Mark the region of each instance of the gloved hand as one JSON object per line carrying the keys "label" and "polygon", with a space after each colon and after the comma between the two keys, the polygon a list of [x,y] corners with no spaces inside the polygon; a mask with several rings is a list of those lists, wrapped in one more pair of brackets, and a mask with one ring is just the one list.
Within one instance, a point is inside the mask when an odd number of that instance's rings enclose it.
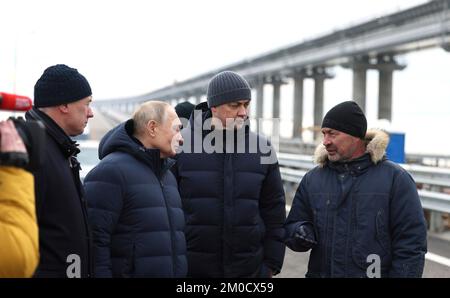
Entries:
{"label": "gloved hand", "polygon": [[314,247],[317,243],[316,237],[315,236],[314,227],[310,224],[306,223],[299,226],[298,227],[294,235],[294,237],[300,245],[306,248],[310,248]]}

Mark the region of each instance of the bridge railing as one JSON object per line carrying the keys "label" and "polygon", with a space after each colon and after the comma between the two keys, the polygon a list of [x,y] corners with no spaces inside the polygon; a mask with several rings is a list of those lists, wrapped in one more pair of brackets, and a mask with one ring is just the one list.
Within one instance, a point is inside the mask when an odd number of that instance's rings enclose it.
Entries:
{"label": "bridge railing", "polygon": [[123,112],[118,111],[113,109],[103,108],[99,108],[99,110],[102,114],[104,116],[108,118],[113,124],[114,125],[116,125],[130,119],[131,116],[130,115]]}
{"label": "bridge railing", "polygon": [[415,153],[409,153],[407,154],[406,155],[406,159],[407,163],[412,164],[419,164],[432,166],[439,167],[443,167],[450,168],[450,155],[427,154]]}
{"label": "bridge railing", "polygon": [[[450,169],[450,155],[428,154],[410,153],[406,153],[406,164],[412,164],[426,166],[446,168]],[[281,152],[287,153],[291,153],[297,155],[298,151],[304,154],[308,154],[312,155],[316,148],[317,144],[310,142],[304,142],[298,138],[286,139],[288,138],[280,138],[279,143],[279,147]]]}
{"label": "bridge railing", "polygon": [[[434,211],[445,213],[450,213],[450,194],[448,193],[450,190],[450,169],[446,169],[407,164],[399,164],[411,174],[419,188],[418,192],[424,209]],[[282,178],[285,182],[293,184],[296,188],[307,171],[315,167],[311,155],[300,155],[285,153],[279,153],[278,158],[280,166],[280,170]]]}

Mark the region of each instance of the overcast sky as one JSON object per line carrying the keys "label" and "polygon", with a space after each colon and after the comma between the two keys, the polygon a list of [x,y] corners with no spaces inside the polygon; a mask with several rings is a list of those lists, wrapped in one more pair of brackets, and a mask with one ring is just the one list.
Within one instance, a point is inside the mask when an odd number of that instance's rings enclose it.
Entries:
{"label": "overcast sky", "polygon": [[[216,68],[222,67],[263,53],[340,29],[426,2],[422,0],[278,0],[180,0],[140,1],[136,0],[118,1],[80,0],[76,1],[58,0],[0,0],[0,7],[0,91],[16,93],[33,97],[34,84],[47,66],[62,63],[77,68],[90,82],[95,100],[107,99],[140,95]],[[450,54],[438,48],[412,53],[400,58],[406,62],[407,68],[394,74],[393,106],[393,127],[407,133],[407,152],[434,152],[449,155],[450,139],[442,137],[442,130],[450,125],[450,89],[447,84],[450,73]],[[351,99],[351,71],[335,67],[336,78],[325,82],[325,111],[340,101]],[[367,114],[370,123],[377,118],[377,72],[368,71]],[[292,119],[292,87],[288,85],[282,88],[281,118]],[[312,125],[312,81],[305,81],[304,126]],[[270,117],[271,107],[267,106],[266,117]],[[267,102],[270,106],[270,90],[268,90]]]}
{"label": "overcast sky", "polygon": [[0,53],[0,89],[32,96],[34,84],[45,68],[53,64],[62,63],[79,69],[90,81],[95,99],[138,95],[216,68],[293,43],[322,34],[423,2],[415,0],[317,0],[313,1],[299,0],[181,0],[139,1],[135,0],[119,1],[79,0],[75,1],[57,0],[1,0],[0,5],[1,16],[0,21],[1,42]]}

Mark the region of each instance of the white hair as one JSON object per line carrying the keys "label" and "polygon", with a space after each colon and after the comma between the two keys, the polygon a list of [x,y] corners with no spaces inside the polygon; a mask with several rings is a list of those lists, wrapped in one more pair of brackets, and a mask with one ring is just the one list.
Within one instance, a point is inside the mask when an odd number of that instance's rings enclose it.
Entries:
{"label": "white hair", "polygon": [[147,125],[149,121],[153,120],[156,122],[161,124],[165,122],[167,117],[167,111],[168,107],[172,107],[168,103],[160,101],[149,101],[140,105],[134,113],[132,117],[135,125],[135,132],[139,135],[144,134]]}

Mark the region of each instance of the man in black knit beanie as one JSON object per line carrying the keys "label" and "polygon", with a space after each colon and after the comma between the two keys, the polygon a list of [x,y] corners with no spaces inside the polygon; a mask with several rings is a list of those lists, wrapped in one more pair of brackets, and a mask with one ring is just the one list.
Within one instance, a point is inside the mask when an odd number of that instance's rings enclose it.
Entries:
{"label": "man in black knit beanie", "polygon": [[318,146],[315,153],[315,160],[318,165],[303,176],[294,198],[293,204],[285,224],[287,246],[295,251],[303,252],[312,249],[306,277],[421,277],[424,266],[424,257],[427,250],[426,236],[427,230],[422,207],[414,180],[405,170],[386,158],[385,153],[389,138],[385,132],[377,130],[367,131],[367,121],[362,109],[353,101],[346,101],[335,106],[325,115],[322,124],[323,143]]}
{"label": "man in black knit beanie", "polygon": [[43,166],[34,172],[35,182],[36,207],[39,229],[40,262],[34,276],[39,277],[90,277],[92,273],[92,263],[91,238],[87,218],[87,212],[83,189],[79,175],[80,165],[75,157],[80,151],[77,144],[70,137],[82,134],[89,120],[93,115],[90,105],[92,98],[92,91],[86,78],[75,69],[63,64],[59,64],[47,68],[36,83],[34,90],[34,108],[26,113],[26,119],[42,122],[46,130],[45,154],[43,158]]}

